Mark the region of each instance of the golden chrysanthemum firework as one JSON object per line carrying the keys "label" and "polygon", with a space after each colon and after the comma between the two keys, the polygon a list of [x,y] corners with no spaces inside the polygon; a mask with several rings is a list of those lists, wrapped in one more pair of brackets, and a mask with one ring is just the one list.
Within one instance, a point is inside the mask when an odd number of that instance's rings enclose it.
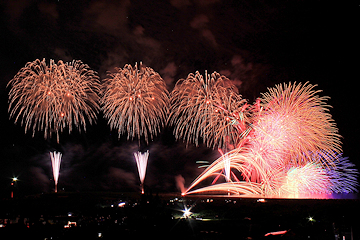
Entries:
{"label": "golden chrysanthemum firework", "polygon": [[121,68],[116,68],[114,73],[108,73],[107,79],[105,79],[102,91],[102,108],[105,118],[107,119],[111,129],[117,130],[119,137],[126,132],[128,139],[131,139],[144,137],[147,144],[150,136],[151,139],[158,134],[165,123],[167,116],[169,105],[169,100],[168,93],[164,80],[152,68],[143,66],[141,62],[138,67],[137,63],[134,67],[128,64]]}
{"label": "golden chrysanthemum firework", "polygon": [[96,72],[90,69],[89,66],[78,60],[66,63],[60,60],[57,64],[51,59],[48,66],[44,58],[41,62],[39,59],[32,62],[28,62],[15,76],[8,84],[11,88],[9,94],[9,109],[10,117],[14,117],[16,123],[21,120],[21,124],[25,126],[25,132],[32,129],[33,137],[36,131],[44,131],[44,135],[45,139],[51,137],[52,133],[57,134],[57,140],[59,143],[59,135],[66,127],[71,133],[73,125],[77,126],[79,130],[86,129],[87,120],[91,124],[96,120],[99,107],[98,102],[99,98],[98,93],[100,89],[99,77]]}
{"label": "golden chrysanthemum firework", "polygon": [[245,100],[241,98],[235,85],[226,77],[215,72],[210,75],[205,72],[205,78],[198,72],[194,73],[190,73],[186,79],[179,79],[170,95],[171,107],[168,123],[174,127],[174,134],[177,139],[182,139],[187,143],[192,142],[198,145],[201,138],[208,147],[218,147],[224,149],[233,149],[241,137],[241,133],[246,130],[247,115],[245,111],[247,105]]}
{"label": "golden chrysanthemum firework", "polygon": [[265,159],[270,158],[267,163],[270,168],[279,164],[283,165],[302,166],[319,158],[321,164],[325,166],[333,164],[334,159],[336,159],[337,154],[341,152],[341,143],[336,124],[329,112],[328,97],[316,95],[322,91],[314,90],[316,85],[291,83],[278,85],[274,88],[270,88],[268,93],[262,94],[260,101],[261,109],[255,113],[253,124],[252,144],[251,148],[258,153],[263,155]]}

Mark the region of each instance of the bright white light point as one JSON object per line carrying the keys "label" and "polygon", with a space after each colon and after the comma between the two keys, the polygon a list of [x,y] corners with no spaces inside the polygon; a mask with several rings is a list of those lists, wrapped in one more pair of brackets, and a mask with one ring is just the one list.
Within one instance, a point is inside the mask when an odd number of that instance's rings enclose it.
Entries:
{"label": "bright white light point", "polygon": [[183,217],[189,217],[192,213],[191,214],[190,209],[188,209],[185,207],[186,208],[182,211],[184,212]]}
{"label": "bright white light point", "polygon": [[17,177],[13,177],[12,180],[13,181],[15,182],[19,179]]}
{"label": "bright white light point", "polygon": [[308,217],[308,221],[313,222],[315,222],[315,219],[312,217]]}

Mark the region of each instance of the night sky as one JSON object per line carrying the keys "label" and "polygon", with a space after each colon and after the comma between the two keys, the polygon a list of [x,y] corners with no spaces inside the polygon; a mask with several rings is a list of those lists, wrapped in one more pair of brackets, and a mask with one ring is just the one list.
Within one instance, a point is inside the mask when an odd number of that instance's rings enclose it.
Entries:
{"label": "night sky", "polygon": [[188,0],[151,1],[144,0],[124,1],[77,0],[58,1],[2,0],[0,4],[0,115],[1,119],[0,130],[1,137],[0,152],[0,196],[5,196],[13,176],[19,177],[18,188],[24,194],[31,194],[54,191],[49,151],[61,151],[63,155],[58,186],[66,191],[139,191],[139,180],[133,154],[138,150],[151,150],[145,184],[154,191],[177,191],[175,177],[181,175],[185,180],[185,185],[189,185],[201,171],[197,167],[196,160],[214,161],[219,155],[218,151],[175,141],[171,128],[164,129],[161,135],[148,144],[117,138],[117,133],[111,130],[100,114],[96,125],[88,126],[86,133],[74,131],[71,135],[65,133],[60,136],[60,144],[56,143],[56,138],[45,140],[41,134],[24,133],[24,128],[14,124],[7,111],[8,91],[7,84],[20,69],[28,62],[43,58],[66,61],[81,60],[97,72],[102,79],[116,67],[142,62],[160,74],[171,91],[176,81],[198,70],[202,73],[217,71],[233,80],[242,95],[251,103],[270,87],[283,82],[308,82],[318,85],[317,89],[323,90],[323,95],[330,96],[329,104],[333,106],[331,112],[343,137],[343,154],[359,167],[359,123],[357,82],[359,78],[359,4],[347,5],[342,1],[335,2],[321,1],[248,1]]}

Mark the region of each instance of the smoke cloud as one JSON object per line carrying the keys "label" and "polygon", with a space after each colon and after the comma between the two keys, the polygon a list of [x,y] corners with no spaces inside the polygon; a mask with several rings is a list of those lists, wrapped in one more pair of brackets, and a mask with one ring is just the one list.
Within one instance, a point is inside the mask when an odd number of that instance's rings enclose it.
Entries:
{"label": "smoke cloud", "polygon": [[185,179],[180,175],[176,175],[178,176],[175,176],[176,185],[178,189],[181,193],[184,193],[186,191],[185,184]]}

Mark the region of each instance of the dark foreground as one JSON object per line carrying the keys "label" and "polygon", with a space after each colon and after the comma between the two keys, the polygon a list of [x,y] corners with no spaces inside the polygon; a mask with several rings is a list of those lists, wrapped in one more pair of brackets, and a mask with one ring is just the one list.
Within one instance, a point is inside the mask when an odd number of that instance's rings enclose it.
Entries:
{"label": "dark foreground", "polygon": [[[58,193],[25,197],[20,199],[4,199],[0,201],[0,239],[119,239],[147,239],[155,237],[157,239],[222,239],[226,238],[249,239],[360,239],[360,219],[358,215],[360,209],[359,200],[315,200],[311,199],[303,200],[292,200],[268,199],[263,202],[256,199],[224,198],[198,197],[184,198],[174,195],[153,195],[149,194],[141,195],[130,193]],[[184,209],[189,209],[190,213],[185,217]]]}

